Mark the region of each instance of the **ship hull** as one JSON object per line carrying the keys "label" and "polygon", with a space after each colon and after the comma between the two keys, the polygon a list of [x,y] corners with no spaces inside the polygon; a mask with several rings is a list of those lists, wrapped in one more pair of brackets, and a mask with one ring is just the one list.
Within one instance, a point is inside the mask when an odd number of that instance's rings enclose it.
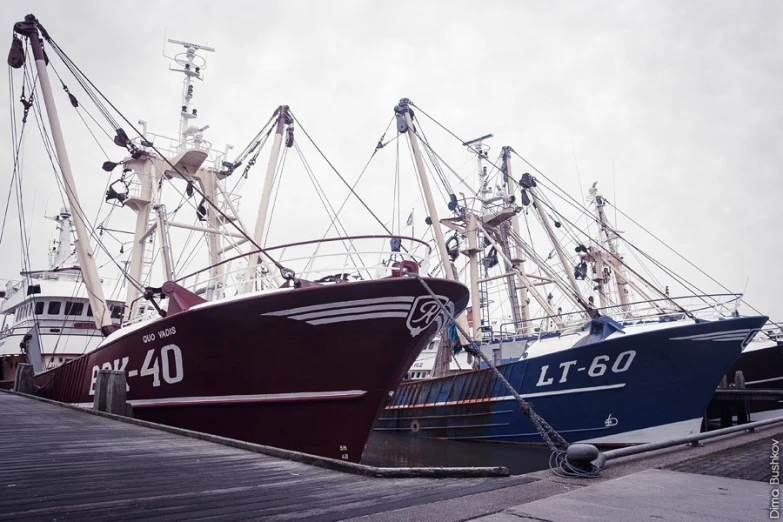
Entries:
{"label": "ship hull", "polygon": [[[698,432],[704,412],[722,376],[757,330],[764,324],[765,318],[741,318],[717,322],[692,324],[627,335],[546,354],[499,366],[500,371],[522,397],[532,402],[537,412],[570,442],[583,441],[612,445],[652,442]],[[375,429],[380,431],[446,439],[534,443],[542,440],[528,419],[520,413],[519,405],[493,373],[488,369],[443,378],[403,383],[379,419]]]}
{"label": "ship hull", "polygon": [[[734,384],[737,371],[741,371],[744,378],[746,389],[752,389],[779,390],[783,389],[783,344],[777,343],[756,349],[746,349],[734,363],[726,374],[728,384]],[[750,421],[764,420],[773,417],[783,416],[783,401],[751,401],[747,405]],[[721,401],[714,400],[709,404],[708,419],[719,419],[721,415]]]}
{"label": "ship hull", "polygon": [[[35,393],[58,401],[90,407],[93,403],[95,380],[100,369],[124,370],[128,377],[128,399],[137,418],[266,445],[358,462],[371,429],[385,401],[422,349],[442,324],[443,318],[432,311],[435,304],[418,281],[408,277],[375,281],[317,286],[206,303],[146,324],[127,327],[111,335],[96,351],[35,377]],[[456,313],[464,308],[468,290],[459,283],[428,279],[428,284]]]}

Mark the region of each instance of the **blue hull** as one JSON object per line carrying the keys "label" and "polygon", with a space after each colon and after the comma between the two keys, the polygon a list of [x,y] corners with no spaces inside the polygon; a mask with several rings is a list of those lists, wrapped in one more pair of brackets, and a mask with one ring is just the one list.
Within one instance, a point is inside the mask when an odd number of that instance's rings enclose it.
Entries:
{"label": "blue hull", "polygon": [[[766,321],[765,317],[748,317],[678,326],[626,335],[498,366],[505,378],[569,442],[608,438],[607,443],[651,442],[661,435],[650,428],[672,425],[682,428],[684,422],[701,419],[719,381],[740,354],[743,347]],[[374,430],[434,438],[509,442],[542,442],[527,417],[521,414],[518,404],[490,369],[485,369],[441,378],[406,382],[399,387],[377,422]]]}

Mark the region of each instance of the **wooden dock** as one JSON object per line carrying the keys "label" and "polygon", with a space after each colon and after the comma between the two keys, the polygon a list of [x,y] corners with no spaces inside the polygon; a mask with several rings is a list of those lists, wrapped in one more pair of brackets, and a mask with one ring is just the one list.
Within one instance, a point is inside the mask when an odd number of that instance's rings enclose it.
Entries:
{"label": "wooden dock", "polygon": [[[534,480],[527,477],[444,478],[374,478],[336,471],[114,420],[7,392],[0,392],[0,520],[277,520],[344,520],[359,517],[377,518],[385,513],[405,514],[402,519],[459,519],[457,511],[466,499],[487,498],[488,502],[471,502],[474,516],[491,513],[514,503],[512,499],[489,502],[497,491]],[[410,516],[418,511],[422,517]]]}

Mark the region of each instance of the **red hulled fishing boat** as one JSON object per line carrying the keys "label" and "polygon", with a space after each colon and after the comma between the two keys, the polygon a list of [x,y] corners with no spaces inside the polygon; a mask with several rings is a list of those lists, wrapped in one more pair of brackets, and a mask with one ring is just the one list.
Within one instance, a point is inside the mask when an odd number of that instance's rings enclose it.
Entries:
{"label": "red hulled fishing boat", "polygon": [[[86,327],[105,338],[83,355],[47,369],[35,364],[34,393],[57,401],[91,407],[98,373],[104,368],[127,373],[128,399],[137,418],[237,439],[356,462],[360,460],[367,438],[384,403],[422,349],[445,324],[437,298],[451,313],[460,313],[467,303],[468,289],[456,281],[424,277],[431,292],[409,274],[425,274],[430,247],[419,240],[394,236],[342,237],[264,248],[268,209],[282,146],[293,146],[293,117],[287,106],[278,107],[265,132],[231,163],[203,140],[203,129],[191,124],[198,112],[192,108],[193,80],[200,80],[205,64],[199,52],[213,49],[186,42],[171,41],[186,49],[174,59],[184,77],[180,135],[167,149],[144,129],[132,140],[113,119],[114,143],[128,151],[128,157],[118,163],[106,162],[103,169],[109,172],[122,164],[122,175],[106,191],[106,201],[137,213],[132,253],[123,274],[129,283],[120,325],[111,319],[117,305],[108,306],[89,243],[96,235],[80,205],[47,73],[48,53],[58,55],[95,102],[102,97],[32,15],[16,25],[9,65],[26,69],[23,41],[28,40],[68,201],[73,217],[78,265],[69,272],[68,284],[87,287],[81,295],[74,291],[66,307],[64,325],[85,309],[95,324]],[[48,342],[39,325],[53,308],[40,305],[55,300],[47,289],[62,276],[54,269],[27,274],[4,307],[4,312],[19,310],[36,325],[32,330],[13,328],[5,332],[5,339],[24,346]],[[236,209],[236,202],[223,183],[242,162],[253,165],[260,149],[271,135],[272,146],[255,230],[246,229]],[[178,227],[205,233],[208,267],[185,277],[176,277],[169,230]],[[160,197],[163,185],[176,182],[184,183],[187,196],[195,199],[198,222],[194,225],[173,222]],[[159,287],[149,284],[154,253],[166,276]],[[368,245],[369,254],[358,247]]]}

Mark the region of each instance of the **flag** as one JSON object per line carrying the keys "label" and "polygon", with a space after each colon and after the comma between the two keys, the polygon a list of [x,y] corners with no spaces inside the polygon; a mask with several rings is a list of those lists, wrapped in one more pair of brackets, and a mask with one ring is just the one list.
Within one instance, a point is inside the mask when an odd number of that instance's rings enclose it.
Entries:
{"label": "flag", "polygon": [[413,224],[413,210],[412,210],[406,221],[406,226],[412,226]]}

